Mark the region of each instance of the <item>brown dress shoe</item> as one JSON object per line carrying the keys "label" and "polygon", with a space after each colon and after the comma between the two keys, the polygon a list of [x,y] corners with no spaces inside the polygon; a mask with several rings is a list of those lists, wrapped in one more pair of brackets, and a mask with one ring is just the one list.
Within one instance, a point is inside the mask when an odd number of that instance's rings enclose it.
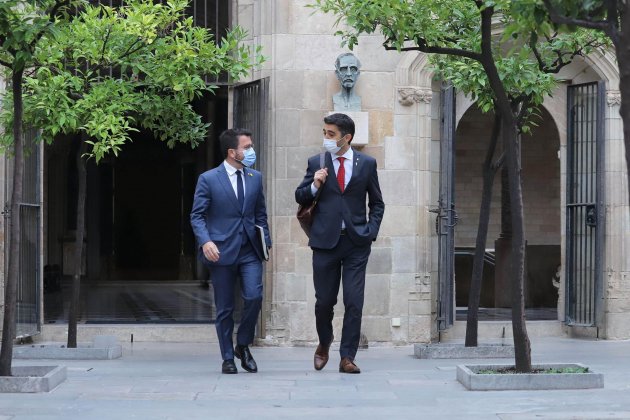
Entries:
{"label": "brown dress shoe", "polygon": [[333,340],[335,340],[333,336],[330,343],[326,346],[320,343],[317,348],[314,355],[314,366],[315,370],[320,370],[324,368],[327,363],[329,359],[329,350]]}
{"label": "brown dress shoe", "polygon": [[361,372],[359,368],[350,358],[346,357],[344,357],[341,361],[339,367],[339,372],[344,373],[354,374],[358,374]]}

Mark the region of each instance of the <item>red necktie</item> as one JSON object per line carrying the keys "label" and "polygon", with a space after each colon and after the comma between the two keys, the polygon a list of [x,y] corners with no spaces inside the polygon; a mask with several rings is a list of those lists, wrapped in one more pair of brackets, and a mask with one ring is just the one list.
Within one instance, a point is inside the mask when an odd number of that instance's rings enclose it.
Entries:
{"label": "red necktie", "polygon": [[337,174],[337,179],[339,186],[340,189],[342,193],[344,192],[345,182],[345,173],[344,160],[347,159],[343,157],[339,157],[338,159],[339,163],[339,166]]}

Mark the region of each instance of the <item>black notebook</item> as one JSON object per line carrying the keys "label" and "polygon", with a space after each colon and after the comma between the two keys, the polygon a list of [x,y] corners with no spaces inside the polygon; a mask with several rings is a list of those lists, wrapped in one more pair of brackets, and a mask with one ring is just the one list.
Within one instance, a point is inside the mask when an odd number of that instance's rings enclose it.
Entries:
{"label": "black notebook", "polygon": [[259,226],[260,225],[255,225],[256,230],[258,239],[260,242],[263,253],[263,258],[264,256],[265,261],[269,260],[269,255],[268,248],[266,243],[264,230],[263,227]]}

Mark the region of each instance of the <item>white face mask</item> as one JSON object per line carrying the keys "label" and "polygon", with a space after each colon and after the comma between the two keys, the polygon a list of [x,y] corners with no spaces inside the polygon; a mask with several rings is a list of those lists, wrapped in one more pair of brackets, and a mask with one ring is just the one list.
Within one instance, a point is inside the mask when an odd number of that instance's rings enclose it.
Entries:
{"label": "white face mask", "polygon": [[337,146],[337,141],[333,139],[328,139],[324,137],[323,142],[323,146],[326,150],[332,154],[335,154],[341,150],[341,146]]}

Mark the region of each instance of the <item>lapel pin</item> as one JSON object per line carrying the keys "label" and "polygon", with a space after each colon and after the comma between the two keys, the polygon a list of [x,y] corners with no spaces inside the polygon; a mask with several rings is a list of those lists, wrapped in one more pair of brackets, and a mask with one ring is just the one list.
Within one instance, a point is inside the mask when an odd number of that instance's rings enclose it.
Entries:
{"label": "lapel pin", "polygon": [[253,175],[253,174],[248,172],[248,176],[252,177]]}

